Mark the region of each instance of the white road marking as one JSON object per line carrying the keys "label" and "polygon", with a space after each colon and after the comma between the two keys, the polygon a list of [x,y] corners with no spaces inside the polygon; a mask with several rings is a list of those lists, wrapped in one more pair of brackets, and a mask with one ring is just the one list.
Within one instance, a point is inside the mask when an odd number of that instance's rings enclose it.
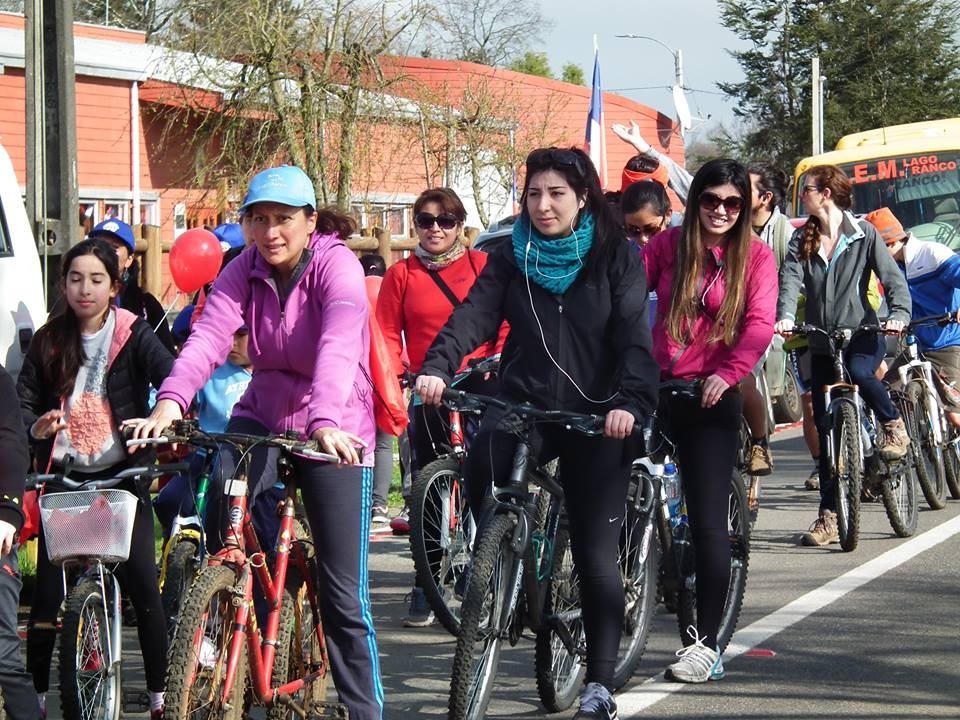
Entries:
{"label": "white road marking", "polygon": [[[924,552],[960,533],[960,516],[957,516],[915,537],[811,591],[737,632],[724,654],[725,664],[853,591]],[[683,684],[668,682],[658,673],[640,685],[618,695],[616,699],[620,716],[626,719],[639,713],[687,686]]]}

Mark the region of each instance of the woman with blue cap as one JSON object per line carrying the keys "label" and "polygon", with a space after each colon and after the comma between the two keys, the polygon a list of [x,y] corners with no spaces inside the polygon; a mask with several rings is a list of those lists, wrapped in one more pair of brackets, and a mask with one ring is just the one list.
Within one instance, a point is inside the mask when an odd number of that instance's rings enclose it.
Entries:
{"label": "woman with blue cap", "polygon": [[[318,211],[313,183],[301,169],[290,165],[267,169],[254,176],[240,210],[252,245],[222,271],[169,377],[159,389],[157,405],[149,418],[136,422],[136,436],[156,436],[182,415],[214,369],[227,358],[237,328],[249,327],[249,355],[256,371],[245,393],[234,407],[227,431],[267,435],[296,431],[317,441],[324,451],[341,457],[340,466],[303,459],[296,462],[302,497],[315,542],[320,571],[321,611],[335,685],[353,720],[378,720],[382,717],[383,695],[367,583],[367,546],[371,513],[373,452],[361,460],[358,447],[373,446],[375,429],[369,371],[368,306],[362,268],[344,242],[354,229],[353,220],[332,210]],[[250,476],[259,480],[250,490],[250,505],[275,482],[275,464],[254,455]],[[219,550],[219,528],[207,526],[210,552]],[[216,524],[218,494],[211,489],[207,517]]]}

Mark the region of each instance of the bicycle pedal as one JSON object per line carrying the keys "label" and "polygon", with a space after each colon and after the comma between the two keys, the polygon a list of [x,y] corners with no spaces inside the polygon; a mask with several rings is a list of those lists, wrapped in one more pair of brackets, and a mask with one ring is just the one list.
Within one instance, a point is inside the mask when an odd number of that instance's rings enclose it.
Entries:
{"label": "bicycle pedal", "polygon": [[349,720],[349,712],[347,707],[339,703],[313,702],[308,710],[306,716],[307,720]]}
{"label": "bicycle pedal", "polygon": [[150,710],[150,699],[147,691],[138,689],[123,689],[122,694],[122,708],[124,713],[142,713]]}

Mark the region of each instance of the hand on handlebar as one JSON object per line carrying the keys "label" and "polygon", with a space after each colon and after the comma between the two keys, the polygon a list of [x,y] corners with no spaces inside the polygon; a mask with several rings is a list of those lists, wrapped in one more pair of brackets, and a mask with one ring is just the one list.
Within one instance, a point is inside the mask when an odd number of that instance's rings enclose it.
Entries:
{"label": "hand on handlebar", "polygon": [[321,451],[338,456],[344,464],[359,465],[361,461],[360,455],[357,451],[357,446],[367,448],[367,443],[357,436],[335,427],[323,427],[314,431],[311,438],[316,441]]}
{"label": "hand on handlebar", "polygon": [[701,405],[705,408],[713,407],[720,399],[724,393],[731,385],[714,373],[703,381],[701,392]]}
{"label": "hand on handlebar", "polygon": [[441,404],[443,391],[446,387],[445,381],[438,377],[425,375],[421,375],[416,379],[415,390],[418,394],[425,405],[437,405]]}
{"label": "hand on handlebar", "polygon": [[10,553],[13,548],[13,543],[17,530],[13,525],[5,521],[0,520],[0,557],[3,557]]}
{"label": "hand on handlebar", "polygon": [[885,322],[884,327],[885,332],[891,334],[898,334],[902,333],[906,326],[905,321],[890,319]]}
{"label": "hand on handlebar", "polygon": [[[158,401],[151,415],[146,418],[135,418],[124,421],[121,429],[130,433],[132,439],[157,438],[175,421],[183,419],[183,414],[179,404],[172,400],[163,399]],[[128,449],[130,453],[136,452],[138,448],[135,444]],[[176,445],[172,446],[176,449]]]}
{"label": "hand on handlebar", "polygon": [[790,334],[795,326],[795,323],[793,319],[786,318],[775,323],[774,330],[777,334],[784,335]]}
{"label": "hand on handlebar", "polygon": [[608,412],[605,417],[604,430],[604,436],[610,438],[621,440],[629,436],[633,431],[636,420],[632,413],[621,409],[613,409]]}

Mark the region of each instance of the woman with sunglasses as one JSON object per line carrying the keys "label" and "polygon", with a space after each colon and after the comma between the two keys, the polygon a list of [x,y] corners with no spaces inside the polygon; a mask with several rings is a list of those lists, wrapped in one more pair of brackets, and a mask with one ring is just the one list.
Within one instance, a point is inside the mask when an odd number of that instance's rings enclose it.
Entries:
{"label": "woman with sunglasses", "polygon": [[[466,297],[488,260],[486,253],[466,248],[462,241],[466,210],[458,195],[450,187],[425,190],[414,202],[413,213],[418,242],[413,255],[392,265],[384,276],[377,303],[376,316],[399,373],[403,369],[402,356],[405,348],[409,371],[415,374],[420,371],[425,353],[453,311]],[[441,408],[417,406],[411,409],[410,439],[413,471],[417,472],[437,457],[439,447],[449,442],[448,414]],[[421,588],[416,586],[412,591],[408,615],[404,622],[406,627],[424,627],[433,623],[434,617]],[[499,352],[508,329],[498,327],[472,347],[457,369],[466,369],[469,359],[489,357]],[[496,393],[495,379],[477,376],[466,379],[460,387],[466,391],[488,394]]]}
{"label": "woman with sunglasses", "polygon": [[[587,155],[579,149],[546,148],[534,151],[527,157],[521,214],[514,226],[512,240],[497,247],[466,301],[454,312],[427,353],[415,388],[426,404],[438,405],[444,388],[469,350],[507,319],[511,329],[502,353],[500,381],[504,398],[510,402],[526,401],[539,408],[605,415],[604,437],[588,437],[554,426],[544,427],[534,439],[534,451],[541,461],[559,456],[573,555],[579,571],[587,652],[587,684],[581,698],[577,720],[616,718],[612,679],[623,625],[624,591],[617,563],[617,545],[634,448],[624,441],[638,422],[654,410],[657,368],[650,353],[650,336],[646,316],[647,292],[642,263],[625,239],[620,217],[603,197],[597,174]],[[467,459],[467,487],[472,507],[479,507],[490,492],[488,477],[501,486],[509,481],[516,439],[500,425],[500,413],[487,412]]]}
{"label": "woman with sunglasses", "polygon": [[628,240],[636,244],[639,249],[645,246],[653,236],[669,227],[671,222],[672,210],[669,198],[663,186],[652,180],[642,180],[628,186],[621,194],[620,207]]}
{"label": "woman with sunglasses", "polygon": [[[794,234],[781,270],[781,285],[777,306],[777,332],[788,333],[794,328],[798,297],[802,290],[805,295],[806,322],[829,331],[839,327],[849,328],[879,323],[876,310],[869,297],[872,273],[876,273],[882,283],[890,315],[884,326],[888,332],[899,333],[911,318],[911,299],[906,281],[886,248],[882,237],[869,222],[857,220],[850,211],[852,200],[851,183],[841,169],[831,165],[821,165],[807,171],[800,194],[809,216],[804,226]],[[845,351],[845,364],[852,382],[858,386],[865,402],[873,409],[882,425],[882,437],[878,438],[878,451],[885,460],[901,459],[907,452],[910,441],[901,418],[885,387],[875,374],[884,357],[885,343],[881,334],[860,332],[851,338]],[[836,482],[826,453],[821,453],[819,472],[820,505],[818,517],[800,540],[806,546],[820,546],[839,542],[836,509]],[[808,340],[811,363],[811,387],[818,388],[833,381],[833,365],[829,347],[824,339],[812,335]],[[813,392],[814,419],[820,429],[820,447],[826,447],[827,438],[821,421],[826,411],[823,393]]]}
{"label": "woman with sunglasses", "polygon": [[659,305],[653,331],[654,355],[660,366],[662,378],[698,381],[700,397],[661,395],[661,415],[669,425],[682,471],[686,504],[695,547],[697,627],[687,629],[694,643],[678,651],[679,660],[668,667],[664,676],[678,682],[697,683],[722,679],[724,672],[717,636],[729,581],[730,545],[727,524],[729,481],[735,465],[743,404],[739,386],[764,353],[772,338],[777,288],[776,266],[771,249],[752,235],[750,224],[751,183],[745,168],[734,160],[724,159],[709,161],[694,175],[682,226],[654,236],[643,253],[650,288],[658,293]]}

